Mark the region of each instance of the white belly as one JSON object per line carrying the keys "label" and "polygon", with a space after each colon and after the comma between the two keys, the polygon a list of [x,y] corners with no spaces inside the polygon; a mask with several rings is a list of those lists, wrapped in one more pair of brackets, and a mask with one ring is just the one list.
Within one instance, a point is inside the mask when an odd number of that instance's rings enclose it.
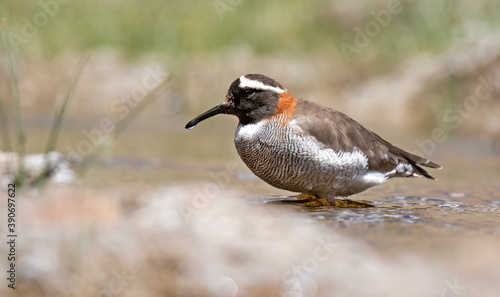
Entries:
{"label": "white belly", "polygon": [[349,195],[354,189],[357,193],[372,185],[364,185],[365,181],[361,177],[368,169],[368,159],[359,149],[351,152],[337,152],[319,142],[313,137],[309,135],[305,135],[299,127],[295,125],[293,121],[286,125],[278,121],[267,120],[256,124],[238,125],[235,136],[235,145],[240,156],[247,166],[259,177],[268,183],[276,187],[296,192],[300,192],[331,196],[336,195]]}

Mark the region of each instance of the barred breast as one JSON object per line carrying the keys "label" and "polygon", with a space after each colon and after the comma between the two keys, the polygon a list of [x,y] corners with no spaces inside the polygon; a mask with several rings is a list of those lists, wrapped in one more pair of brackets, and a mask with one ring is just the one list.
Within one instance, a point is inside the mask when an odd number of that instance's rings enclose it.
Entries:
{"label": "barred breast", "polygon": [[353,181],[367,171],[368,165],[368,158],[360,151],[355,149],[351,152],[339,152],[327,147],[311,136],[305,134],[299,126],[295,125],[294,120],[286,122],[278,117],[270,118],[253,124],[239,125],[235,135],[235,145],[239,155],[252,172],[271,185],[283,189],[295,192],[308,193],[327,196],[350,195],[353,190]]}

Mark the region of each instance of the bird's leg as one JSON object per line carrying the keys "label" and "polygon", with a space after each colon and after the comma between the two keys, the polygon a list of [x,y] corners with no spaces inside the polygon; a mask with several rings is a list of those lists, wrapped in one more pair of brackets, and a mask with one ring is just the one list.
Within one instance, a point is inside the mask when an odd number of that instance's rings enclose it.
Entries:
{"label": "bird's leg", "polygon": [[302,193],[296,196],[296,197],[302,200],[301,204],[304,206],[312,207],[327,206],[335,206],[334,202],[329,199],[325,199],[317,195],[304,193]]}
{"label": "bird's leg", "polygon": [[335,201],[334,206],[340,208],[361,208],[374,207],[374,205],[367,203],[370,201],[355,201],[348,199],[335,199]]}
{"label": "bird's leg", "polygon": [[340,208],[361,208],[374,207],[374,205],[370,204],[369,205],[369,201],[355,201],[347,199],[335,199],[335,197],[327,197],[326,199],[318,195],[303,193],[295,196],[301,200],[300,204],[307,207],[315,207],[328,206],[332,206]]}

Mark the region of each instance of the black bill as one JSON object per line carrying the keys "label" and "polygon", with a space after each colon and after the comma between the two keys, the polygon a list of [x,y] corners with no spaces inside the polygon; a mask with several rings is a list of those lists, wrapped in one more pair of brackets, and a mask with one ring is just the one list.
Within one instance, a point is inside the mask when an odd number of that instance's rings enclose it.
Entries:
{"label": "black bill", "polygon": [[222,103],[201,114],[190,121],[186,124],[185,128],[188,129],[193,129],[198,123],[202,121],[218,114],[223,113],[227,110],[227,105],[224,103]]}

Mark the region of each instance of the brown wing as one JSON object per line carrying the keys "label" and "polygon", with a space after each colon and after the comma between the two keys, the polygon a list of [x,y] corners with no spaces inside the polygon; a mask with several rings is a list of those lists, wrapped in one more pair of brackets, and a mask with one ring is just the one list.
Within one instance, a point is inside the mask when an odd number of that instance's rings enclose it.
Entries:
{"label": "brown wing", "polygon": [[297,124],[304,132],[313,136],[327,147],[331,148],[337,151],[352,151],[356,148],[364,153],[368,158],[368,165],[371,170],[383,172],[388,172],[392,170],[401,162],[412,165],[415,173],[430,179],[435,179],[422,168],[418,165],[434,168],[441,168],[441,166],[429,160],[410,153],[386,141],[376,134],[365,128],[355,120],[341,112],[304,100],[298,100],[296,112],[294,118]]}

